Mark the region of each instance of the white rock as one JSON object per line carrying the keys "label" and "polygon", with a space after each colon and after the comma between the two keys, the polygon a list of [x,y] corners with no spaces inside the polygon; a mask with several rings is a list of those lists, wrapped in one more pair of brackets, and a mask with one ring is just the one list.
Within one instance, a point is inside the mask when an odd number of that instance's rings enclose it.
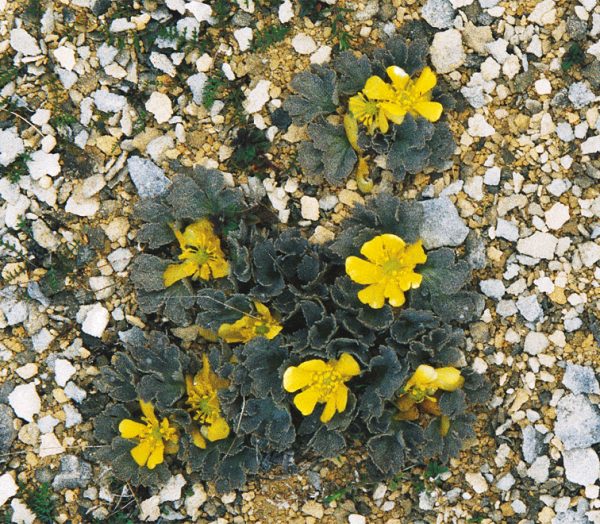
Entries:
{"label": "white rock", "polygon": [[286,23],[290,21],[294,16],[294,11],[293,6],[291,0],[286,0],[279,6],[278,13],[278,17],[281,23]]}
{"label": "white rock", "polygon": [[145,105],[146,110],[153,114],[158,124],[161,124],[167,122],[173,114],[172,104],[170,98],[165,94],[157,92],[153,92]]}
{"label": "white rock", "polygon": [[477,114],[468,119],[468,134],[473,137],[489,137],[495,133],[495,128],[488,123],[485,117],[481,114]]}
{"label": "white rock", "polygon": [[55,380],[57,384],[61,387],[65,387],[70,378],[76,373],[76,369],[71,363],[71,362],[65,359],[56,359],[54,367],[55,376]]}
{"label": "white rock", "polygon": [[38,372],[38,368],[37,364],[32,363],[28,363],[16,369],[15,371],[23,380],[28,380],[34,377]]}
{"label": "white rock", "polygon": [[353,513],[348,515],[348,524],[366,524],[367,521],[365,516],[359,514]]}
{"label": "white rock", "polygon": [[213,64],[214,60],[209,54],[205,53],[196,61],[196,67],[199,72],[205,72],[209,71]]}
{"label": "white rock", "polygon": [[529,15],[528,20],[533,23],[543,26],[543,25],[547,25],[554,24],[556,19],[556,13],[555,4],[554,0],[544,0],[538,3],[537,3],[532,13]]}
{"label": "white rock", "polygon": [[212,9],[210,5],[195,0],[186,4],[187,10],[195,17],[198,22],[210,22],[212,15]]}
{"label": "white rock", "polygon": [[487,185],[498,185],[500,181],[501,177],[501,169],[495,166],[487,169],[484,175],[484,183]]}
{"label": "white rock", "polygon": [[239,46],[240,51],[245,51],[250,49],[253,38],[253,30],[249,27],[244,27],[234,31],[234,37],[237,41]]}
{"label": "white rock", "polygon": [[46,415],[38,420],[37,424],[39,429],[42,434],[50,433],[59,422],[59,420],[54,417],[50,415]]}
{"label": "white rock", "polygon": [[499,218],[498,217],[496,228],[496,237],[503,238],[512,242],[518,241],[519,237],[519,230],[517,225],[512,222]]}
{"label": "white rock", "polygon": [[8,472],[0,476],[0,508],[11,498],[17,494],[18,490],[18,486],[15,481],[12,475]]}
{"label": "white rock", "polygon": [[482,200],[484,195],[483,190],[483,177],[479,176],[473,176],[466,181],[464,185],[464,192],[475,201],[479,201]]}
{"label": "white rock", "polygon": [[312,37],[303,33],[299,33],[294,37],[292,41],[292,45],[295,51],[300,54],[307,55],[311,54],[317,49],[317,45]]}
{"label": "white rock", "polygon": [[581,258],[583,264],[587,267],[593,267],[600,259],[600,246],[597,242],[589,241],[582,244],[578,246],[578,251]]}
{"label": "white rock", "polygon": [[433,40],[430,50],[432,63],[437,72],[443,74],[451,72],[463,65],[466,59],[466,54],[462,42],[461,33],[455,29],[448,29],[448,30],[436,33]]}
{"label": "white rock", "polygon": [[159,163],[163,160],[166,151],[174,148],[175,143],[172,137],[168,135],[162,135],[157,137],[148,143],[146,150],[147,154],[151,157],[154,162]]}
{"label": "white rock", "polygon": [[28,422],[32,422],[35,415],[39,414],[41,406],[41,401],[36,389],[35,384],[31,383],[19,385],[12,391],[8,398],[9,403],[17,417],[24,419]]}
{"label": "white rock", "polygon": [[249,115],[260,111],[270,98],[269,93],[271,82],[267,80],[260,80],[257,84],[254,89],[249,92],[245,101],[244,102],[244,106]]}
{"label": "white rock", "polygon": [[558,242],[558,239],[550,233],[537,232],[526,238],[521,239],[517,244],[517,250],[523,254],[535,258],[553,260]]}
{"label": "white rock", "polygon": [[310,57],[310,63],[315,64],[321,64],[328,63],[331,57],[332,49],[329,45],[325,45],[318,48]]}
{"label": "white rock", "polygon": [[562,141],[569,142],[575,138],[573,129],[568,122],[560,122],[556,127],[556,131],[557,135]]}
{"label": "white rock", "polygon": [[75,51],[69,47],[61,46],[53,51],[53,55],[63,68],[69,71],[72,71],[76,64],[76,60]]}
{"label": "white rock", "polygon": [[495,279],[488,279],[480,282],[480,287],[482,292],[488,297],[493,298],[497,300],[501,299],[504,295],[506,291],[505,285],[501,280]]}
{"label": "white rock", "polygon": [[598,136],[591,137],[585,141],[581,144],[581,148],[582,154],[591,154],[600,152],[600,135],[596,135]]}
{"label": "white rock", "polygon": [[557,230],[561,228],[570,218],[569,207],[557,201],[550,209],[545,212],[545,218],[546,224],[550,230]]}
{"label": "white rock", "polygon": [[96,55],[102,67],[106,67],[114,61],[119,52],[118,48],[109,45],[103,42],[101,46],[96,50]]}
{"label": "white rock", "polygon": [[92,97],[97,108],[101,111],[114,113],[122,111],[127,102],[126,98],[123,96],[115,94],[105,90],[97,90],[92,93]]}
{"label": "white rock", "polygon": [[[35,524],[37,518],[35,514],[19,499],[16,498],[11,501],[12,515],[12,522],[19,524]],[[0,499],[0,507],[2,505]]]}
{"label": "white rock", "polygon": [[179,500],[181,497],[181,492],[182,488],[186,485],[186,481],[182,474],[178,474],[171,477],[164,487],[159,492],[160,503]]}
{"label": "white rock", "polygon": [[40,150],[31,154],[31,159],[26,162],[27,167],[30,175],[35,181],[46,175],[52,177],[56,176],[60,173],[61,167],[59,161],[60,157],[59,153],[53,154],[46,153]]}
{"label": "white rock", "polygon": [[110,26],[109,31],[113,33],[117,33],[136,29],[135,23],[131,22],[125,18],[119,18],[112,21]]}
{"label": "white rock", "polygon": [[197,519],[200,515],[199,508],[207,501],[208,497],[205,490],[203,485],[201,483],[197,483],[192,486],[193,493],[185,499],[185,507],[188,518]]}
{"label": "white rock", "polygon": [[507,40],[501,38],[489,43],[485,44],[486,49],[498,63],[503,64],[507,59],[509,55],[507,52],[508,42]]}
{"label": "white rock", "polygon": [[69,398],[77,402],[77,403],[81,403],[87,396],[86,391],[78,387],[71,381],[67,383],[66,387],[64,389],[65,395]]}
{"label": "white rock", "polygon": [[470,473],[466,473],[465,478],[466,480],[476,493],[479,494],[484,493],[488,488],[488,484],[487,482],[481,473],[472,473],[468,472]]}
{"label": "white rock", "polygon": [[545,350],[549,345],[549,341],[544,333],[536,332],[531,332],[527,333],[524,343],[524,351],[531,355],[537,355]]}
{"label": "white rock", "polygon": [[24,142],[19,135],[16,127],[11,127],[4,130],[0,130],[0,164],[5,167],[11,164],[18,157],[25,152]]}
{"label": "white rock", "polygon": [[55,338],[48,329],[44,327],[39,331],[32,336],[32,343],[33,347],[36,352],[40,353],[44,351],[49,348],[52,342]]}
{"label": "white rock", "polygon": [[531,295],[519,298],[516,303],[516,307],[523,317],[529,322],[535,322],[543,317],[543,311],[535,295]]}
{"label": "white rock", "polygon": [[156,52],[152,52],[150,55],[150,61],[154,67],[167,74],[172,77],[175,77],[177,70],[175,66],[169,57],[164,54]]}
{"label": "white rock", "polygon": [[552,92],[552,88],[549,80],[545,78],[536,81],[535,84],[535,89],[537,94],[540,95],[547,95],[551,93]]}
{"label": "white rock", "polygon": [[133,255],[129,249],[125,248],[120,248],[109,254],[107,258],[112,267],[115,272],[121,272],[125,270],[131,260]]}
{"label": "white rock", "polygon": [[10,33],[10,46],[16,51],[28,56],[40,55],[41,50],[35,38],[34,38],[22,28],[12,29]]}
{"label": "white rock", "polygon": [[41,435],[40,440],[39,457],[43,458],[44,457],[56,455],[61,454],[65,452],[65,450],[58,439],[54,433],[47,433]]}
{"label": "white rock", "polygon": [[536,483],[541,484],[548,480],[549,475],[550,459],[546,456],[540,456],[535,459],[532,465],[528,468],[527,473],[528,476],[533,479]]}
{"label": "white rock", "polygon": [[147,521],[152,522],[158,520],[161,515],[159,504],[160,500],[159,496],[156,495],[144,500],[140,503],[140,512],[139,517],[140,521]]}
{"label": "white rock", "polygon": [[592,485],[600,478],[600,461],[596,452],[591,448],[585,448],[581,449],[563,450],[563,462],[565,469],[566,478],[571,482],[584,486]]}
{"label": "white rock", "polygon": [[300,200],[301,206],[301,217],[307,220],[315,221],[319,219],[319,204],[316,198],[304,195]]}
{"label": "white rock", "polygon": [[101,338],[109,322],[109,311],[99,303],[95,303],[88,311],[82,324],[82,331],[85,333],[97,338]]}

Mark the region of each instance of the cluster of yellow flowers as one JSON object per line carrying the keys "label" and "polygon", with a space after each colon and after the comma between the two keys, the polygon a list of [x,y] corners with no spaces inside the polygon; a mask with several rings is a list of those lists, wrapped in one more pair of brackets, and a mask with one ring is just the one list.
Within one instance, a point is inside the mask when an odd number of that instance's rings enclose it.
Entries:
{"label": "cluster of yellow flowers", "polygon": [[[373,308],[382,308],[387,300],[391,306],[400,307],[405,303],[405,292],[420,285],[423,277],[414,271],[416,265],[424,263],[427,258],[420,241],[408,245],[397,235],[383,233],[362,245],[360,252],[367,260],[353,256],[346,258],[346,271],[352,280],[367,287],[358,292],[359,300]],[[312,359],[286,369],[283,376],[283,389],[295,394],[293,403],[303,416],[311,415],[318,404],[325,404],[319,420],[324,423],[329,422],[335,414],[343,412],[347,406],[349,389],[346,383],[361,373],[360,365],[350,353],[342,353],[339,358],[330,360]],[[164,274],[164,283],[167,287],[186,277],[205,279],[226,277],[230,268],[209,220],[201,220],[186,227],[183,233],[173,228],[180,245],[182,263],[169,265]],[[208,444],[229,437],[231,429],[222,412],[218,396],[219,391],[228,387],[228,381],[219,377],[211,368],[206,353],[203,357],[201,370],[193,376],[185,376],[188,409],[196,425],[191,434],[194,444],[203,450]],[[421,411],[441,417],[441,431],[444,436],[449,428],[449,418],[441,416],[435,395],[438,390],[451,391],[462,387],[464,380],[459,370],[449,367],[436,369],[427,365],[420,365],[405,385],[396,401],[399,420],[417,420]],[[179,434],[167,418],[158,420],[151,404],[140,399],[141,422],[125,419],[118,425],[122,438],[135,440],[137,444],[130,452],[138,466],[153,469],[164,460],[164,454],[177,453]],[[273,340],[283,328],[263,303],[253,301],[255,313],[245,314],[233,323],[223,323],[216,333],[205,330],[200,331],[207,338],[214,340],[218,337],[230,343],[244,343],[258,336]]]}
{"label": "cluster of yellow flowers", "polygon": [[396,124],[401,124],[408,113],[415,117],[421,116],[431,122],[436,122],[441,116],[443,108],[440,103],[431,101],[432,91],[437,83],[436,74],[428,67],[424,68],[419,77],[415,81],[401,68],[397,66],[390,66],[385,70],[391,81],[390,85],[378,76],[373,76],[368,79],[362,91],[349,99],[349,109],[356,119],[367,127],[368,133],[372,134],[378,129],[383,133],[387,133],[390,121]]}

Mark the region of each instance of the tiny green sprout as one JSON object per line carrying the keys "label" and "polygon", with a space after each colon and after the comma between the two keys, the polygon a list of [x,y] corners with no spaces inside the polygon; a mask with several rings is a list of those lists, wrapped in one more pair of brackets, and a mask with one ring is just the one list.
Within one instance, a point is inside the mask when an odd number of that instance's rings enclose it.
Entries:
{"label": "tiny green sprout", "polygon": [[561,67],[563,71],[568,71],[571,67],[576,65],[580,65],[584,62],[585,58],[585,54],[579,43],[575,42],[571,44],[568,50],[563,57]]}
{"label": "tiny green sprout", "polygon": [[447,467],[441,465],[434,461],[433,461],[428,464],[426,469],[424,473],[424,478],[434,480],[440,475],[449,471]]}

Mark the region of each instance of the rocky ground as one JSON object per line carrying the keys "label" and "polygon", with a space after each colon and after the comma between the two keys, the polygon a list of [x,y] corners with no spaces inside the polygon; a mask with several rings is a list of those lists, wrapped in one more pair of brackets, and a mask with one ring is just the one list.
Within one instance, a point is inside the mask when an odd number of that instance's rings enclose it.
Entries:
{"label": "rocky ground", "polygon": [[[49,484],[58,522],[287,522],[412,523],[421,522],[600,523],[600,385],[600,319],[600,3],[595,0],[384,0],[309,2],[158,0],[112,2],[105,0],[0,0],[0,230],[2,266],[0,301],[0,515],[7,523],[44,521],[30,488]],[[278,121],[291,76],[312,63],[327,63],[340,47],[365,50],[410,21],[419,21],[432,38],[431,66],[466,102],[448,116],[459,144],[454,166],[442,174],[418,176],[400,189],[409,197],[441,198],[439,220],[448,234],[469,226],[468,251],[479,260],[478,282],[488,301],[481,320],[470,328],[468,358],[494,385],[494,397],[478,416],[477,436],[447,468],[434,464],[410,468],[390,484],[370,485],[357,476],[352,455],[251,482],[243,493],[217,494],[210,485],[190,484],[178,474],[163,489],[134,491],[112,482],[109,470],[87,459],[92,433],[85,400],[95,392],[94,380],[124,329],[146,325],[137,313],[127,265],[138,250],[131,211],[139,197],[150,196],[167,185],[175,161],[186,167],[201,163],[231,173],[231,183],[265,192],[283,222],[298,221],[311,230],[313,241],[328,241],[351,205],[363,198],[352,180],[344,188],[310,185],[297,169],[292,152],[305,131]],[[400,190],[384,178],[375,190]],[[248,143],[260,154],[248,158]]]}

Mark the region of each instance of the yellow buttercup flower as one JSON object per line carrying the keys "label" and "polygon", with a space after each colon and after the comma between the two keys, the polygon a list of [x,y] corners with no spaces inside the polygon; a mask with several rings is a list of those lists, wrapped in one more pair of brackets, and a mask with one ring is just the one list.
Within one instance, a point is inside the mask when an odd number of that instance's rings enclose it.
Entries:
{"label": "yellow buttercup flower", "polygon": [[211,278],[221,278],[227,276],[229,272],[229,266],[224,257],[219,238],[215,235],[211,222],[206,219],[202,219],[186,227],[183,233],[172,227],[182,252],[178,258],[184,262],[169,265],[163,275],[164,286],[168,287],[182,279],[188,277],[195,279],[209,280]]}
{"label": "yellow buttercup flower", "polygon": [[140,406],[143,415],[141,418],[143,422],[138,422],[128,419],[122,420],[119,425],[119,430],[122,438],[139,440],[139,444],[131,450],[131,455],[137,464],[141,467],[145,466],[149,469],[153,469],[164,461],[164,453],[176,453],[178,448],[178,437],[177,430],[170,426],[169,420],[165,418],[159,421],[154,412],[154,408],[150,403],[139,400]]}
{"label": "yellow buttercup flower", "polygon": [[352,256],[348,257],[345,264],[346,272],[353,281],[368,286],[358,292],[358,298],[364,304],[376,309],[382,308],[387,298],[392,306],[397,307],[401,306],[406,302],[404,292],[410,289],[419,287],[423,276],[413,271],[417,264],[423,264],[427,259],[420,240],[413,244],[408,245],[398,236],[391,234],[385,234],[377,236],[362,246],[360,252],[367,260]]}
{"label": "yellow buttercup flower", "polygon": [[[402,420],[416,420],[419,416],[419,406],[423,411],[436,416],[440,416],[441,412],[435,395],[438,390],[451,391],[461,388],[464,384],[464,379],[459,370],[453,367],[434,368],[428,365],[420,365],[404,387],[402,393],[395,402],[398,409],[398,418]],[[449,420],[443,422],[442,429],[449,428]]]}
{"label": "yellow buttercup flower", "polygon": [[198,422],[200,428],[192,430],[192,437],[195,445],[203,449],[207,446],[207,440],[211,442],[228,438],[230,431],[229,425],[222,415],[217,391],[228,386],[228,381],[217,376],[211,369],[206,353],[203,357],[203,365],[201,371],[194,376],[185,376],[187,396],[186,403],[189,407],[193,419]]}
{"label": "yellow buttercup flower", "polygon": [[420,116],[431,122],[436,122],[441,116],[444,107],[438,102],[431,102],[432,91],[437,83],[437,78],[435,74],[429,67],[425,67],[418,78],[413,81],[404,70],[396,66],[389,66],[386,71],[391,80],[396,93],[395,102],[403,109],[405,114],[409,113],[414,117]]}
{"label": "yellow buttercup flower", "polygon": [[330,421],[336,412],[343,412],[346,408],[348,396],[348,387],[344,384],[353,377],[360,374],[360,368],[353,356],[344,352],[339,359],[333,359],[326,362],[319,359],[308,360],[298,365],[287,368],[283,377],[283,386],[285,390],[292,393],[301,389],[303,390],[294,397],[294,404],[304,416],[310,415],[314,410],[317,403],[326,403],[320,418],[321,422],[326,423]]}
{"label": "yellow buttercup flower", "polygon": [[366,126],[369,134],[373,134],[377,128],[384,134],[389,130],[389,121],[398,124],[402,123],[407,113],[415,117],[421,116],[431,122],[438,121],[444,108],[440,103],[431,101],[432,91],[437,82],[436,74],[428,67],[424,68],[419,77],[415,81],[401,68],[397,66],[390,66],[385,70],[393,84],[389,84],[377,76],[373,76],[368,79],[362,91],[349,99],[349,109],[356,119]]}
{"label": "yellow buttercup flower", "polygon": [[225,323],[220,326],[217,335],[229,343],[245,343],[256,337],[261,336],[270,339],[275,338],[283,328],[273,317],[267,307],[261,303],[254,301],[254,306],[256,311],[256,315],[245,314],[238,320],[231,324]]}

